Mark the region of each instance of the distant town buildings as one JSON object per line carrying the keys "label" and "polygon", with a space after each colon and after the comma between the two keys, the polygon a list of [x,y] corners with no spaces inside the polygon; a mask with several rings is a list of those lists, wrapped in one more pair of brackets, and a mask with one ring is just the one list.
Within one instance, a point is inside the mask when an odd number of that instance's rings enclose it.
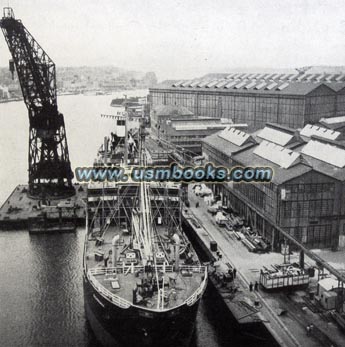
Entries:
{"label": "distant town buildings", "polygon": [[[145,73],[136,71],[130,71],[111,66],[99,67],[57,67],[57,87],[58,93],[63,94],[98,93],[108,93],[119,90],[138,89],[144,89],[155,86],[157,79],[154,72],[149,72]],[[21,97],[21,89],[16,74],[14,74],[14,81],[7,68],[0,68],[0,100],[4,101]]]}

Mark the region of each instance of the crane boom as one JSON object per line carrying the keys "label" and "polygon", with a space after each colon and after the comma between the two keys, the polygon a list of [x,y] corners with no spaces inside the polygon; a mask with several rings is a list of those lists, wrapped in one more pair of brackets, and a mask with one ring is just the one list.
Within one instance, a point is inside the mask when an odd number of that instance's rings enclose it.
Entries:
{"label": "crane boom", "polygon": [[57,101],[55,64],[48,55],[21,22],[22,21],[15,18],[12,8],[4,7],[3,17],[0,21],[0,25],[10,51],[18,76],[25,104],[28,110],[29,120],[29,192],[33,195],[43,195],[61,196],[74,193],[72,182],[73,174],[71,168],[63,115],[58,110]]}

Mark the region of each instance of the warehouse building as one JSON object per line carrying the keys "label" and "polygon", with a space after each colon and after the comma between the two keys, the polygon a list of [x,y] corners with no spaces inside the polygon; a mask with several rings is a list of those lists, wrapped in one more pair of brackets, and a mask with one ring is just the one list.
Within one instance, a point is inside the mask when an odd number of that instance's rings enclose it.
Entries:
{"label": "warehouse building", "polygon": [[228,120],[224,120],[219,118],[199,118],[180,117],[167,120],[159,123],[157,134],[157,137],[177,146],[183,147],[185,151],[190,153],[192,156],[201,155],[202,149],[202,139],[225,128],[230,124]]}
{"label": "warehouse building", "polygon": [[266,123],[270,122],[293,128],[301,128],[308,123],[313,124],[317,123],[321,117],[327,118],[345,114],[345,75],[297,74],[232,74],[222,78],[214,79],[183,81],[150,89],[150,102],[154,105],[180,105],[186,107],[196,116],[223,118],[231,119],[235,123],[247,123],[251,129],[259,129],[264,127]]}
{"label": "warehouse building", "polygon": [[157,129],[159,125],[166,123],[167,120],[170,120],[176,118],[185,118],[189,119],[191,118],[195,118],[193,112],[192,112],[187,108],[179,104],[169,105],[157,104],[159,105],[155,105],[151,112],[151,123],[152,127]]}
{"label": "warehouse building", "polygon": [[311,248],[335,248],[344,246],[345,224],[345,147],[330,137],[334,136],[321,129],[322,137],[311,133],[310,126],[306,127],[299,133],[294,130],[273,125],[269,125],[260,131],[251,135],[241,132],[226,129],[220,133],[211,135],[203,140],[203,153],[208,160],[218,165],[233,166],[269,166],[273,168],[274,174],[273,180],[269,183],[234,183],[214,184],[212,188],[215,194],[222,196],[223,204],[231,207],[246,219],[251,226],[269,241],[274,249],[278,249],[283,241],[282,235],[278,232],[277,227],[282,228],[299,241]]}

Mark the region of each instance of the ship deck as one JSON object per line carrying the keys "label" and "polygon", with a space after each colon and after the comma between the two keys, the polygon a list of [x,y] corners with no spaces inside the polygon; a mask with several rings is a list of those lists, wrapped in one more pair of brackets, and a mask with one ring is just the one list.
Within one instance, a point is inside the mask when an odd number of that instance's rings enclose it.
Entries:
{"label": "ship deck", "polygon": [[[161,262],[151,267],[150,271],[144,267],[142,261],[136,259],[126,258],[125,253],[129,249],[130,239],[130,233],[125,229],[121,229],[118,227],[110,226],[101,239],[89,237],[86,243],[85,250],[85,261],[87,270],[87,274],[93,285],[102,293],[114,302],[126,307],[133,305],[152,310],[166,311],[179,306],[187,302],[193,303],[193,300],[200,297],[206,286],[206,279],[207,275],[205,267],[199,265],[196,260],[192,265],[185,264],[182,258],[176,272],[173,265],[174,247],[167,237],[164,227],[157,227],[157,232],[163,241],[165,253],[169,257],[166,263]],[[112,262],[112,241],[115,235],[120,235],[116,247],[117,261],[115,265]],[[134,300],[133,289],[136,289],[138,294]],[[158,281],[160,291],[156,290]]]}

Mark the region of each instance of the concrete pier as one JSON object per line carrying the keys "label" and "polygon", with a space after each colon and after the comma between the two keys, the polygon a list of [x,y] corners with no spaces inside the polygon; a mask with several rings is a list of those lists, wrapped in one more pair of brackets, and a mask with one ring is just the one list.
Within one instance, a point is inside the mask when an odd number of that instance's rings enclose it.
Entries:
{"label": "concrete pier", "polygon": [[84,225],[85,223],[84,199],[86,198],[86,185],[75,185],[76,193],[74,196],[64,199],[47,199],[43,200],[35,198],[32,198],[27,194],[28,190],[28,185],[18,185],[12,192],[0,208],[0,230],[21,230],[29,228],[29,221],[44,215],[48,219],[53,220],[58,223],[62,224],[65,222],[72,222],[76,225]]}

